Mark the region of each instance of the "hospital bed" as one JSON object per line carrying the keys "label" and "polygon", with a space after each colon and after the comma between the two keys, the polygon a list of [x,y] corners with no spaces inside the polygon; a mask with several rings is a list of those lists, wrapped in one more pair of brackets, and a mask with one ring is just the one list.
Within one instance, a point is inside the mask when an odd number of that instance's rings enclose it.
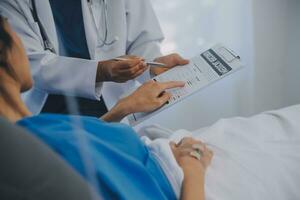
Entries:
{"label": "hospital bed", "polygon": [[[213,160],[206,174],[206,182],[205,186],[206,200],[220,199],[231,200],[264,200],[268,199],[277,200],[300,200],[300,109],[300,104],[279,110],[267,112],[248,118],[239,117],[220,120],[210,127],[194,131],[179,130],[175,131],[159,128],[154,136],[163,135],[165,137],[153,140],[148,137],[141,138],[149,145],[150,150],[156,155],[172,186],[178,196],[180,192],[183,174],[168,146],[170,140],[177,142],[184,137],[192,137],[204,141],[214,152]],[[49,149],[24,131],[0,118],[0,157],[1,161],[0,170],[0,199],[22,199],[26,197],[39,200],[59,200],[70,199],[74,200],[91,199],[89,186],[83,181],[79,175],[75,172]],[[155,127],[149,131],[155,132]]]}
{"label": "hospital bed", "polygon": [[171,151],[167,147],[170,141],[178,142],[184,137],[191,137],[203,141],[213,150],[214,154],[211,165],[207,170],[205,188],[206,200],[213,200],[217,199],[234,200],[299,200],[300,198],[300,123],[300,105],[295,105],[290,107],[274,111],[270,111],[248,118],[237,117],[228,119],[221,119],[209,127],[193,131],[181,130],[173,131],[162,129],[158,130],[152,127],[148,135],[155,136],[167,136],[169,131],[169,136],[161,139],[151,140],[147,137],[144,137],[145,142],[149,145],[152,152],[157,156],[173,187],[177,194],[180,192],[183,175],[182,171],[178,166]]}

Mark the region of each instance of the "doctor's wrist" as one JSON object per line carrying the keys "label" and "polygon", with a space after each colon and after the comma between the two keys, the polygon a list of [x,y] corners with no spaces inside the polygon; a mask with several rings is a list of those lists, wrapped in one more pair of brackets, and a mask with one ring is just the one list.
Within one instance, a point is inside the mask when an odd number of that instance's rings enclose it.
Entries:
{"label": "doctor's wrist", "polygon": [[110,110],[110,111],[101,117],[101,119],[107,122],[119,122],[128,115],[131,114],[130,110],[128,108],[128,103],[122,99]]}
{"label": "doctor's wrist", "polygon": [[99,82],[103,82],[108,81],[107,78],[108,80],[106,73],[104,69],[105,62],[98,62],[97,71],[96,77],[96,81],[97,83]]}
{"label": "doctor's wrist", "polygon": [[120,113],[120,115],[122,115],[124,117],[133,113],[130,105],[130,102],[127,101],[127,98],[125,98],[121,99],[117,104],[116,107]]}

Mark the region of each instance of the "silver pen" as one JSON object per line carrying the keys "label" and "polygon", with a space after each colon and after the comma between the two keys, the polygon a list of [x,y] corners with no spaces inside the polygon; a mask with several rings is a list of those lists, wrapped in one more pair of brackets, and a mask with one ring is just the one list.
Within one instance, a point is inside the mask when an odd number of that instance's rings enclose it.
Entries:
{"label": "silver pen", "polygon": [[[154,67],[167,67],[164,63],[154,62],[146,62],[147,65],[150,65]],[[112,60],[119,61],[128,61],[131,59],[125,58],[115,58]]]}

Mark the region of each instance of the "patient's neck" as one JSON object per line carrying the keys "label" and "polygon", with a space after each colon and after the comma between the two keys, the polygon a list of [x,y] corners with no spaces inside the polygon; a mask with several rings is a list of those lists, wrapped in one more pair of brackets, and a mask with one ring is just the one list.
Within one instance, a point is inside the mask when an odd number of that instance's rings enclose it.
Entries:
{"label": "patient's neck", "polygon": [[11,122],[15,122],[23,118],[24,117],[32,115],[21,98],[21,89],[20,84],[19,84],[9,76],[2,71],[0,69],[0,116],[2,116],[6,118]]}

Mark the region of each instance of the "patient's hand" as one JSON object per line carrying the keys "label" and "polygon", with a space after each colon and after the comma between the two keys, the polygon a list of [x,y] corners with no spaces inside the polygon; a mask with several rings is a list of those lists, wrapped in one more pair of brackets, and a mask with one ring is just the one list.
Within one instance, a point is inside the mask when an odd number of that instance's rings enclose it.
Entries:
{"label": "patient's hand", "polygon": [[[176,160],[184,172],[189,172],[193,171],[199,173],[199,172],[204,173],[209,165],[211,161],[213,156],[213,152],[208,148],[207,148],[205,144],[201,142],[189,137],[183,139],[177,144],[173,142],[170,143],[171,148]],[[198,159],[197,156],[192,156],[195,152],[199,155]]]}
{"label": "patient's hand", "polygon": [[182,187],[181,200],[204,200],[205,197],[204,192],[204,182],[205,172],[210,163],[213,156],[213,152],[207,148],[205,144],[192,138],[183,138],[177,145],[173,142],[170,143],[171,148],[176,159],[179,164],[183,170],[184,176]]}

